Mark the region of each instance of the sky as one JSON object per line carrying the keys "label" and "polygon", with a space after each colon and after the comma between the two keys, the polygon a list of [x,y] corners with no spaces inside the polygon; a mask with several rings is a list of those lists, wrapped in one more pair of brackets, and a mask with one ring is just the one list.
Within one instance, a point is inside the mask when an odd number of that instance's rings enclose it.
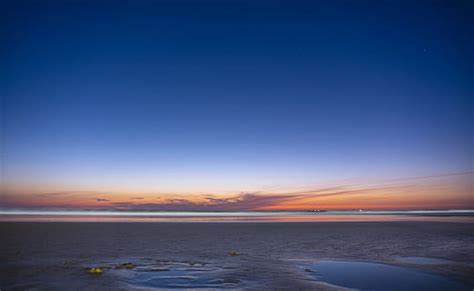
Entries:
{"label": "sky", "polygon": [[90,1],[59,1],[7,0],[0,3],[1,179],[0,209],[19,209],[221,210],[301,210],[317,208],[332,209],[418,209],[473,208],[473,54],[473,4],[469,1]]}

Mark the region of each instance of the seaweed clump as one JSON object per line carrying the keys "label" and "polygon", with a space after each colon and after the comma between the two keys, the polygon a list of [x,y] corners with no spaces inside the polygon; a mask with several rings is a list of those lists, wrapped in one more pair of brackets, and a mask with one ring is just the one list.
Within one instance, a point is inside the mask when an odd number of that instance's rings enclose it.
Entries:
{"label": "seaweed clump", "polygon": [[86,271],[88,274],[94,275],[98,275],[103,273],[103,271],[101,267],[93,267],[91,268],[87,268]]}

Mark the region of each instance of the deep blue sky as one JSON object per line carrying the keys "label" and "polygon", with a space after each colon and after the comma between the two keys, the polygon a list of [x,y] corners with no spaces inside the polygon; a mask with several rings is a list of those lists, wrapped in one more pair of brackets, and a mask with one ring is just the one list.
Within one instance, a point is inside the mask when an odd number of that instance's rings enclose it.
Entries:
{"label": "deep blue sky", "polygon": [[1,1],[1,33],[0,62],[2,102],[2,135],[5,182],[16,184],[66,184],[72,187],[125,187],[158,191],[229,191],[254,189],[282,184],[319,184],[344,179],[394,178],[468,171],[472,170],[473,123],[472,78],[472,17],[473,5],[470,1],[150,1]]}

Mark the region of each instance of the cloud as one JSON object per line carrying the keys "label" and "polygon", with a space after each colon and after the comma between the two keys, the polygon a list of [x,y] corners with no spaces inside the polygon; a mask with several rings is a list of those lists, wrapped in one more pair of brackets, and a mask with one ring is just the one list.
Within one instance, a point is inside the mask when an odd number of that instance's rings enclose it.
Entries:
{"label": "cloud", "polygon": [[93,191],[60,191],[62,192],[57,192],[41,193],[36,195],[37,197],[42,198],[65,197],[63,198],[70,197],[85,197],[96,196],[104,193]]}
{"label": "cloud", "polygon": [[[380,191],[403,189],[407,185],[384,185],[386,186],[358,188],[354,186],[340,186],[310,189],[302,191],[298,191],[276,194],[272,193],[250,192],[244,192],[228,197],[221,197],[212,194],[192,195],[189,196],[177,195],[167,199],[163,197],[157,202],[141,202],[145,197],[133,197],[117,202],[110,202],[110,200],[105,198],[93,198],[98,202],[103,202],[100,206],[88,204],[83,202],[76,204],[71,199],[85,196],[96,195],[105,195],[97,192],[82,192],[78,191],[70,192],[60,192],[41,194],[41,201],[36,203],[36,207],[43,208],[52,208],[91,209],[104,208],[118,210],[157,211],[240,211],[274,209],[304,209],[316,207],[321,203],[327,202],[327,199],[345,200],[354,195],[369,195],[380,193]],[[67,198],[67,202],[58,200],[58,198]],[[17,206],[26,206],[22,205],[17,204]]]}
{"label": "cloud", "polygon": [[177,211],[234,211],[255,210],[260,208],[263,206],[275,205],[298,197],[298,195],[260,195],[253,193],[245,193],[227,198],[213,198],[208,195],[204,197],[204,202],[197,202],[182,198],[171,199],[160,203],[140,203],[132,204],[125,202],[120,202],[112,203],[110,206],[118,210],[138,210],[149,211],[153,210],[160,211],[172,210]]}
{"label": "cloud", "polygon": [[111,200],[101,198],[97,198],[96,201],[101,202],[107,202]]}

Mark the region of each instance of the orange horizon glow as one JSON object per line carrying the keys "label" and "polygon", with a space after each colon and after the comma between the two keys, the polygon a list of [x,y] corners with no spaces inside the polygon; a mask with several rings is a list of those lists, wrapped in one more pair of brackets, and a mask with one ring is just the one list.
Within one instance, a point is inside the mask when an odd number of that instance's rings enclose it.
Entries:
{"label": "orange horizon glow", "polygon": [[314,187],[282,189],[236,193],[226,192],[177,193],[141,192],[117,192],[82,190],[41,192],[18,187],[4,188],[2,197],[1,208],[6,209],[73,209],[134,210],[207,211],[250,211],[255,210],[278,211],[287,211],[321,209],[326,210],[341,210],[362,209],[371,210],[456,209],[474,209],[471,177],[473,173],[459,173],[461,174],[414,178],[410,178],[369,185],[332,185],[328,187]]}

